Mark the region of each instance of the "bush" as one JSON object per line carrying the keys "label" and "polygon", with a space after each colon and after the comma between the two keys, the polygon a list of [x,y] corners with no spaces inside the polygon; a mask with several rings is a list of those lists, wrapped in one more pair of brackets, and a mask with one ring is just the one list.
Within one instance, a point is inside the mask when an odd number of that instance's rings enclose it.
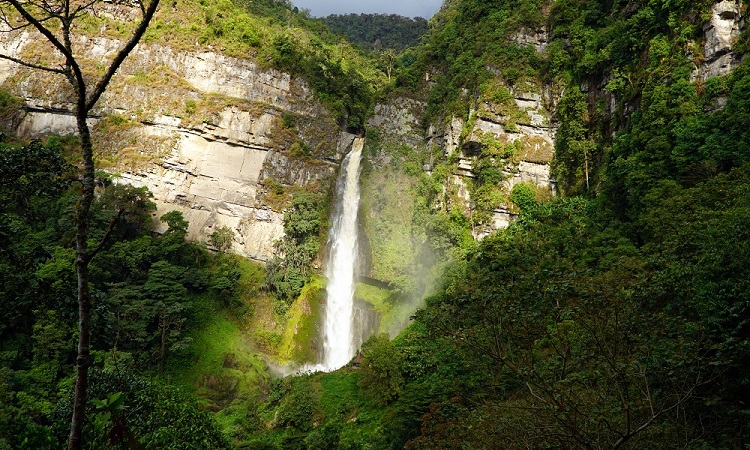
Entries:
{"label": "bush", "polygon": [[319,411],[319,401],[315,392],[309,380],[305,378],[290,379],[291,386],[284,397],[282,399],[278,410],[277,427],[292,429],[303,432],[310,431],[313,427],[314,415]]}
{"label": "bush", "polygon": [[299,295],[309,275],[312,262],[317,256],[320,245],[319,240],[322,210],[325,206],[318,194],[295,194],[292,198],[292,205],[286,212],[284,216],[284,226],[285,236],[274,243],[276,254],[267,265],[266,272],[266,286],[289,306]]}
{"label": "bush", "polygon": [[[89,402],[87,407],[91,416],[99,399],[108,399],[118,392],[124,403],[118,414],[100,418],[98,425],[105,428],[104,438],[94,439],[96,421],[88,420],[84,431],[84,441],[89,449],[98,449],[117,444],[125,445],[125,435],[132,435],[144,449],[230,449],[231,445],[219,429],[213,417],[206,412],[200,411],[192,397],[174,388],[165,386],[157,382],[149,382],[128,371],[117,371],[90,369]],[[55,432],[60,443],[66,440],[71,412],[72,392],[71,396],[59,403],[53,414]],[[112,434],[106,430],[118,427],[122,435]]]}
{"label": "bush", "polygon": [[510,198],[522,211],[529,211],[539,204],[535,199],[536,195],[536,187],[526,183],[522,183],[514,186],[511,193]]}
{"label": "bush", "polygon": [[361,373],[360,385],[373,402],[383,404],[388,404],[395,400],[402,393],[404,386],[403,368],[404,362],[402,353],[391,342],[385,333],[377,336],[373,336],[364,343],[362,347],[363,360],[360,367]]}
{"label": "bush", "polygon": [[209,239],[210,244],[217,249],[218,252],[224,253],[230,248],[235,236],[234,230],[228,227],[224,226],[219,228],[212,233]]}

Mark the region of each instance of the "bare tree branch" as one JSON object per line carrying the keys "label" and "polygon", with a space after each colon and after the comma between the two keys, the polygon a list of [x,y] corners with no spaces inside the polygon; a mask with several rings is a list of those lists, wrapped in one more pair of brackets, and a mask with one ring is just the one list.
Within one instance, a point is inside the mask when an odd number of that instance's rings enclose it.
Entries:
{"label": "bare tree branch", "polygon": [[[10,33],[22,30],[28,28],[32,28],[35,26],[29,22],[21,22],[17,25],[13,25],[11,19],[7,17],[7,13],[4,10],[0,9],[0,23],[4,23],[7,27],[7,29],[0,29],[0,33]],[[38,19],[39,23],[44,23],[50,20],[55,19],[59,21],[60,17],[51,15],[50,16]]]}
{"label": "bare tree branch", "polygon": [[[69,62],[75,63],[75,59],[69,48],[64,45],[60,41],[50,30],[43,25],[42,21],[38,20],[27,11],[21,3],[16,0],[7,0],[21,15],[24,19],[40,32],[65,58]],[[80,70],[77,64],[75,64],[76,71],[80,73]]]}
{"label": "bare tree branch", "polygon": [[104,92],[111,79],[117,71],[122,63],[128,55],[136,46],[146,30],[159,5],[159,0],[152,0],[147,10],[138,27],[131,38],[115,57],[108,70],[99,82],[92,93],[86,104],[86,111],[90,111]]}
{"label": "bare tree branch", "polygon": [[36,64],[32,63],[16,58],[6,55],[0,53],[0,59],[3,59],[11,61],[20,65],[34,69],[40,70],[53,73],[65,75],[66,73],[63,69],[50,67]]}
{"label": "bare tree branch", "polygon": [[111,234],[115,226],[119,220],[122,216],[125,210],[124,208],[119,208],[118,212],[114,218],[110,222],[106,231],[104,235],[95,249],[89,253],[88,258],[90,262],[95,257],[108,241]]}
{"label": "bare tree branch", "polygon": [[71,18],[75,18],[79,17],[79,14],[85,12],[92,9],[93,7],[99,0],[90,0],[88,3],[78,6],[73,13],[71,17]]}

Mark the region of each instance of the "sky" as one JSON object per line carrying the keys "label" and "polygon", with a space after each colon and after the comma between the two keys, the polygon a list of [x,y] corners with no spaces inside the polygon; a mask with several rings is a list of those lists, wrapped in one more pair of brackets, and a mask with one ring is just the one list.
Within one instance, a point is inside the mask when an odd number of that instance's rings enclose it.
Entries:
{"label": "sky", "polygon": [[292,0],[293,4],[302,9],[309,9],[312,16],[319,17],[326,16],[330,14],[367,13],[398,14],[402,16],[411,17],[422,17],[428,19],[437,12],[442,4],[443,0]]}

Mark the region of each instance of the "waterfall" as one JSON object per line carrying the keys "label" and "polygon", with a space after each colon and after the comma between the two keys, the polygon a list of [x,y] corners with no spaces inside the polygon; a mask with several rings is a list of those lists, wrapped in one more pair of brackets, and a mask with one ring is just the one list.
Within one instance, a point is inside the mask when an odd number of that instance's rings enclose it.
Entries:
{"label": "waterfall", "polygon": [[354,342],[354,290],[355,266],[357,259],[357,219],[360,196],[359,180],[361,155],[365,138],[355,138],[351,151],[342,163],[342,168],[337,184],[337,191],[340,196],[336,206],[333,223],[329,235],[330,255],[326,270],[328,280],[326,292],[327,299],[324,328],[323,366],[325,370],[335,370],[349,362],[356,350]]}

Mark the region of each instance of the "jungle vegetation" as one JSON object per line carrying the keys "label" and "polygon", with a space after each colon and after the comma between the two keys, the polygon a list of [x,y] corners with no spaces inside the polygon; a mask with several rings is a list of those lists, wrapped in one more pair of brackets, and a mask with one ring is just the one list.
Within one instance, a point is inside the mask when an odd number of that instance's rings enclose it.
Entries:
{"label": "jungle vegetation", "polygon": [[[433,271],[441,282],[395,339],[378,333],[362,346],[362,363],[333,372],[274,378],[264,371],[255,349],[284,349],[286,337],[275,331],[251,331],[256,319],[298,312],[297,296],[312,304],[321,287],[312,256],[321,249],[326,203],[304,194],[296,196],[284,220],[289,239],[280,242],[296,259],[275,261],[269,272],[229,254],[214,253],[184,239],[187,224],[178,212],[161,216],[169,230],[160,236],[151,232],[151,205],[148,192],[111,183],[103,173],[92,210],[91,238],[103,235],[122,204],[110,242],[90,266],[94,306],[92,394],[84,434],[88,447],[164,448],[365,449],[497,448],[742,449],[750,446],[750,310],[750,65],[747,59],[730,74],[700,82],[692,76],[712,2],[645,0],[449,0],[434,19],[420,45],[397,56],[391,83],[375,61],[366,70],[328,52],[340,39],[286,4],[253,2],[247,21],[299,23],[312,34],[276,34],[273,46],[243,44],[272,55],[271,63],[307,76],[320,96],[342,115],[342,124],[361,127],[376,96],[409,93],[426,101],[424,123],[442,125],[456,114],[467,119],[474,104],[496,82],[509,92],[517,85],[551,86],[560,99],[553,111],[559,128],[553,169],[560,188],[557,197],[541,196],[529,185],[519,185],[508,195],[520,214],[510,227],[475,242],[470,218],[444,201],[443,186],[455,162],[429,149],[391,145],[368,129],[369,155],[388,154],[387,165],[366,166],[365,178],[387,170],[392,186],[370,197],[374,209],[393,215],[385,205],[394,197],[412,199],[394,227],[375,230],[374,235],[408,236],[420,257],[407,260],[386,247],[378,270],[392,278],[383,303],[397,304],[419,289],[416,273]],[[72,241],[77,169],[64,158],[75,143],[68,138],[18,144],[7,140],[0,149],[0,193],[3,199],[0,226],[0,384],[0,448],[57,448],[63,440],[69,409],[76,320]],[[550,31],[546,54],[514,42],[515,32],[542,27]],[[315,60],[339,61],[338,72],[316,73]],[[354,85],[323,84],[331,73],[341,81],[356,70]],[[20,101],[2,93],[0,106],[11,107]],[[431,265],[411,272],[400,260]],[[244,348],[243,332],[252,333],[255,348]],[[737,53],[747,48],[746,33],[734,46]],[[425,71],[432,74],[429,90],[423,82]],[[230,37],[216,32],[206,42]],[[179,418],[167,426],[162,417]]]}

